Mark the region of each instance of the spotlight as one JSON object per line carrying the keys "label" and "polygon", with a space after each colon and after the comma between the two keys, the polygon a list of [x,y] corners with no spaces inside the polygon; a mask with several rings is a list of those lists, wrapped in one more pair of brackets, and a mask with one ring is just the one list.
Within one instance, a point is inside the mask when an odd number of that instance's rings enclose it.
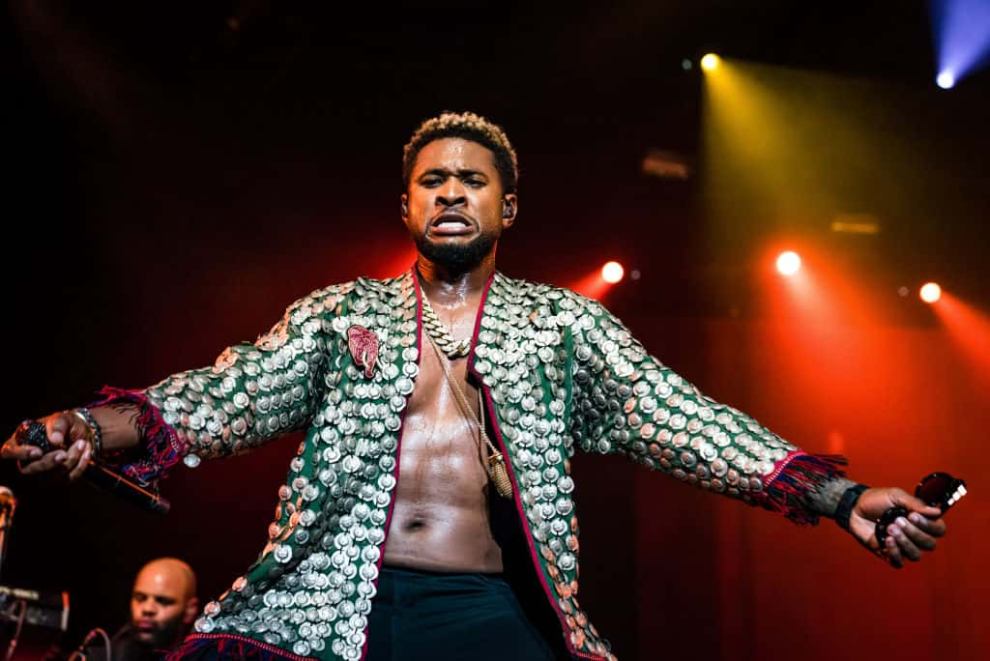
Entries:
{"label": "spotlight", "polygon": [[955,77],[951,71],[946,70],[939,73],[936,78],[936,82],[937,86],[943,89],[951,89],[955,84]]}
{"label": "spotlight", "polygon": [[800,257],[795,251],[784,251],[777,256],[776,265],[777,270],[781,275],[788,276],[794,275],[801,267],[802,262]]}
{"label": "spotlight", "polygon": [[919,294],[921,300],[927,303],[932,304],[938,301],[941,296],[941,287],[937,284],[933,282],[928,282],[921,287]]}
{"label": "spotlight", "polygon": [[613,284],[620,282],[623,278],[624,274],[624,269],[622,265],[615,261],[609,261],[601,268],[601,277],[606,283]]}
{"label": "spotlight", "polygon": [[711,72],[718,68],[720,61],[720,57],[713,53],[708,53],[701,58],[700,63],[701,67],[706,71]]}

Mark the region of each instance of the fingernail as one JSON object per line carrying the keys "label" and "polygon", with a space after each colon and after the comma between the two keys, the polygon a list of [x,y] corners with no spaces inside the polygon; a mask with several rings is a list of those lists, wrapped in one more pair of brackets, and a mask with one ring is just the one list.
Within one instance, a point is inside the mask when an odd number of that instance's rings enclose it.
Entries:
{"label": "fingernail", "polygon": [[41,455],[42,453],[40,449],[35,447],[34,447],[29,450],[29,456],[32,457],[37,457]]}
{"label": "fingernail", "polygon": [[65,452],[60,451],[55,454],[54,459],[55,461],[60,463],[65,460],[66,456]]}
{"label": "fingernail", "polygon": [[74,445],[75,449],[79,451],[83,451],[86,448],[87,444],[85,440],[81,439],[76,441]]}
{"label": "fingernail", "polygon": [[922,519],[921,515],[917,513],[910,513],[909,518],[912,522],[917,523],[921,523]]}
{"label": "fingernail", "polygon": [[896,519],[896,523],[903,527],[905,527],[908,523],[908,521],[903,517],[899,517]]}
{"label": "fingernail", "polygon": [[57,431],[50,433],[49,440],[53,442],[62,442],[64,439],[62,432]]}

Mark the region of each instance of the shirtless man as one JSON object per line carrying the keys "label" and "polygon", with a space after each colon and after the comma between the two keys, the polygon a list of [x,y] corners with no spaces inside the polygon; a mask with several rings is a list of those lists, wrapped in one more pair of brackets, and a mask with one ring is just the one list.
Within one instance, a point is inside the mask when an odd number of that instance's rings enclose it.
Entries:
{"label": "shirtless man", "polygon": [[[44,417],[55,451],[45,455],[10,438],[2,456],[25,461],[24,474],[60,469],[77,478],[94,456],[93,427],[102,429],[102,454],[138,448],[151,460],[121,469],[149,482],[185,454],[185,463],[245,450],[290,429],[311,426],[290,472],[263,557],[217,602],[209,603],[182,651],[182,658],[224,658],[268,654],[269,658],[482,659],[613,658],[577,603],[577,524],[570,495],[569,456],[575,450],[620,451],[675,477],[806,520],[834,516],[861,544],[896,566],[934,548],[945,527],[939,513],[899,489],[858,487],[826,460],[801,452],[739,412],[717,404],[646,355],[620,324],[595,304],[568,292],[508,279],[494,271],[497,241],[518,215],[515,154],[501,129],[473,114],[444,114],[423,124],[406,147],[401,215],[419,252],[413,273],[388,281],[362,281],[317,292],[290,309],[285,321],[252,346],[228,349],[213,368],[182,374],[138,394],[111,396],[107,404]],[[501,574],[507,551],[492,524],[492,512],[507,505],[521,531],[542,608],[556,616],[554,634],[539,631]],[[512,495],[496,494],[476,413],[480,410],[511,477]],[[911,515],[893,524],[883,549],[874,538],[875,520],[892,505],[907,507]],[[717,441],[681,446],[675,431],[696,423]],[[431,307],[440,324],[425,322]]]}

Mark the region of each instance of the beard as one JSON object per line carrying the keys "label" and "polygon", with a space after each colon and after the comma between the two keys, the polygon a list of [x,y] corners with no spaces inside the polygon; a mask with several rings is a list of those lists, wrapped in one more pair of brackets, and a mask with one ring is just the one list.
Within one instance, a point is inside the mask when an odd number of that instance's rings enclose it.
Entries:
{"label": "beard", "polygon": [[480,234],[469,242],[460,244],[442,243],[432,243],[424,234],[413,238],[420,254],[454,274],[462,274],[478,266],[494,247],[498,237],[493,234]]}
{"label": "beard", "polygon": [[172,646],[183,636],[185,627],[181,615],[171,620],[162,623],[154,629],[150,631],[141,632],[137,637],[140,642],[147,646],[155,648],[167,648]]}

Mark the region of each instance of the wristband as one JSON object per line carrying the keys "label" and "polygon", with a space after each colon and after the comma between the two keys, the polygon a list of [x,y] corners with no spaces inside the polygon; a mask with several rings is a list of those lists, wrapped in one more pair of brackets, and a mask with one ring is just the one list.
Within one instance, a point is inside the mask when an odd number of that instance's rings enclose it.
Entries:
{"label": "wristband", "polygon": [[849,521],[853,509],[863,492],[870,488],[867,484],[857,484],[848,488],[843,494],[837,506],[834,514],[834,518],[837,524],[843,529],[849,531]]}

